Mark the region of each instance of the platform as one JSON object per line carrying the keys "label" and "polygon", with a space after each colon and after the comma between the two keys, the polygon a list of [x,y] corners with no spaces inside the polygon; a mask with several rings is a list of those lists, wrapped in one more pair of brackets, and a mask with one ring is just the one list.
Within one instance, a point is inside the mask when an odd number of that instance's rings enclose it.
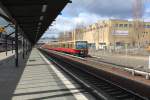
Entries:
{"label": "platform", "polygon": [[24,71],[19,82],[16,87],[16,88],[13,94],[12,100],[41,100],[45,99],[52,100],[86,100],[88,99],[93,100],[93,98],[79,85],[70,78],[67,76],[53,65],[36,49],[33,49],[33,50],[30,56]]}
{"label": "platform", "polygon": [[1,52],[0,55],[0,60],[2,60],[14,55],[15,53],[14,49],[12,53],[12,51],[8,51],[7,53],[7,57],[6,54],[6,52]]}
{"label": "platform", "polygon": [[26,62],[28,58],[28,56],[29,54],[25,56],[25,60],[24,58],[23,60],[22,53],[19,53],[19,65],[17,68],[15,65],[15,57],[10,51],[6,57],[4,53],[1,53],[0,55],[2,55],[4,56],[1,56],[0,65],[0,100],[11,100],[12,96],[13,98],[13,93],[16,88],[17,85],[24,70]]}

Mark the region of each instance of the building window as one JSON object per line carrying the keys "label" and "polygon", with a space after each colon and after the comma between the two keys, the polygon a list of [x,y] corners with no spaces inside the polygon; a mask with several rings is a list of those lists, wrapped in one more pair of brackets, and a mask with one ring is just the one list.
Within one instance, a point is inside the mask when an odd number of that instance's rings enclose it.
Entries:
{"label": "building window", "polygon": [[146,28],[149,28],[149,25],[147,25]]}
{"label": "building window", "polygon": [[123,24],[119,24],[119,27],[123,27]]}
{"label": "building window", "polygon": [[112,28],[113,26],[115,29],[116,25],[117,24],[113,24]]}
{"label": "building window", "polygon": [[124,27],[127,28],[128,26],[128,24],[124,24]]}
{"label": "building window", "polygon": [[144,25],[144,28],[150,28],[150,25]]}
{"label": "building window", "polygon": [[147,28],[150,28],[150,25],[147,25]]}
{"label": "building window", "polygon": [[118,27],[118,24],[115,24],[115,27]]}

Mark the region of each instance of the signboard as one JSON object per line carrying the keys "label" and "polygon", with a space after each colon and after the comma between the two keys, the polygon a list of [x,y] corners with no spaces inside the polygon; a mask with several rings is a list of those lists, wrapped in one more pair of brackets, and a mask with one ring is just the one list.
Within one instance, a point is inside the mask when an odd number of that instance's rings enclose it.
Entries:
{"label": "signboard", "polygon": [[5,29],[2,27],[0,27],[0,33],[5,32]]}
{"label": "signboard", "polygon": [[129,32],[128,31],[120,30],[114,30],[112,33],[112,35],[120,35],[124,36],[128,35]]}

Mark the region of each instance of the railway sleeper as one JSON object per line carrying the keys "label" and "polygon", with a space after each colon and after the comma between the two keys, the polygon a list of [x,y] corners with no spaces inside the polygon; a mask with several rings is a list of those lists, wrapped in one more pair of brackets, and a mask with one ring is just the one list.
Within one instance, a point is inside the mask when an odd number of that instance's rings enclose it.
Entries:
{"label": "railway sleeper", "polygon": [[[88,79],[86,81],[92,85],[97,88],[98,91],[99,89],[102,90],[102,86],[99,87],[97,87],[97,85],[94,86],[94,84],[92,84],[96,82],[96,84],[99,82],[100,82],[100,85],[102,80],[102,85],[104,85],[104,87],[105,89],[104,89],[104,92],[106,92],[107,94],[110,95],[111,97],[117,97],[118,96],[118,98],[120,97],[121,98],[122,97],[123,99],[120,99],[120,100],[124,100],[124,98],[130,98],[133,97],[133,99],[130,100],[143,100],[143,99],[134,99],[134,97],[137,97],[138,96],[132,95],[132,93],[129,92],[128,94],[128,91],[127,91],[113,84],[111,85],[111,82],[109,82],[107,83],[107,81],[103,80],[103,78],[101,80],[100,77],[97,79],[98,78],[93,75],[93,74],[91,74],[91,72],[88,72],[88,70],[84,70],[82,68],[78,67],[78,64],[75,63],[73,63],[70,61],[69,63],[67,60],[64,59],[62,63],[66,63],[66,66],[67,64],[71,64],[69,65],[70,67],[75,67],[70,69],[72,69],[73,73],[75,73],[77,75],[80,76],[80,74],[83,79]],[[109,93],[109,92],[106,92],[107,90],[111,90],[111,88],[117,89],[118,91],[114,91]],[[110,88],[110,87],[108,88],[107,86],[109,85],[113,87]],[[126,95],[130,97],[125,97]],[[99,79],[100,81],[96,82]],[[122,94],[122,93],[126,93],[126,94]],[[59,61],[60,58],[59,59],[57,59]],[[77,69],[74,71],[74,69]],[[89,77],[91,75],[92,77]],[[105,85],[105,82],[106,82],[106,85]],[[126,100],[129,100],[129,99],[126,99]],[[91,81],[93,81],[93,83]],[[91,79],[88,78],[91,78]],[[87,68],[85,67],[85,68]],[[82,75],[84,75],[82,76]],[[83,76],[85,76],[83,77]],[[107,87],[107,89],[106,88]],[[131,97],[130,96],[131,95]],[[79,72],[78,72],[79,71]],[[93,79],[92,78],[93,78]],[[92,79],[92,80],[91,79]],[[114,85],[114,86],[113,85]],[[105,87],[106,86],[106,87]],[[106,90],[106,91],[105,90]],[[127,93],[126,92],[127,92]],[[111,99],[110,100],[111,100]]]}

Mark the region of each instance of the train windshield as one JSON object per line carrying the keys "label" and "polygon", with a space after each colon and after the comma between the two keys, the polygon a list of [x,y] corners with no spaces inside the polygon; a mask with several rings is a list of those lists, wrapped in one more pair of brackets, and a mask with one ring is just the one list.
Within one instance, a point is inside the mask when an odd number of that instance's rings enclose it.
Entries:
{"label": "train windshield", "polygon": [[76,49],[87,49],[87,41],[77,41],[76,44]]}

